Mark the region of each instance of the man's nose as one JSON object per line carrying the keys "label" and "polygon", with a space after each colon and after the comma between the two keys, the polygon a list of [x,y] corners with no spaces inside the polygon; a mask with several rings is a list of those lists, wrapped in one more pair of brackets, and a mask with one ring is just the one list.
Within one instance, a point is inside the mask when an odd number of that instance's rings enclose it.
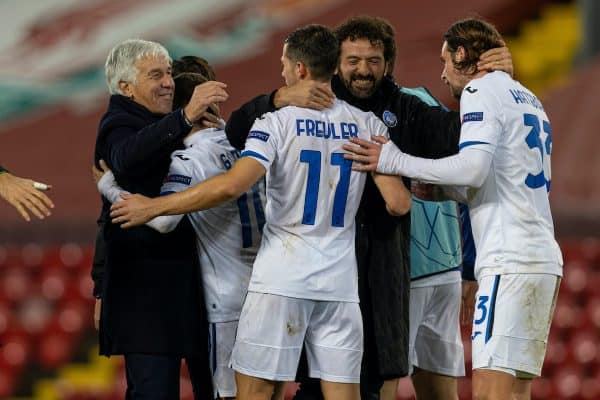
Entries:
{"label": "man's nose", "polygon": [[174,81],[171,74],[165,74],[161,82],[161,85],[166,88],[170,88],[174,87]]}
{"label": "man's nose", "polygon": [[357,68],[357,72],[362,75],[367,75],[371,73],[370,69],[366,60],[362,60],[358,63]]}

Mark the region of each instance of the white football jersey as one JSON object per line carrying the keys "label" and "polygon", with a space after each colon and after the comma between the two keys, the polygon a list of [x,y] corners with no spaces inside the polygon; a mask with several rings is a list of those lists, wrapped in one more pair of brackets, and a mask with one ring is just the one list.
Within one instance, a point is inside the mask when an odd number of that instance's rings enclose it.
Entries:
{"label": "white football jersey", "polygon": [[[264,204],[264,181],[260,180],[247,192],[237,199],[213,208],[188,214],[197,235],[197,243],[209,321],[214,322],[224,322],[238,319],[247,290],[253,265],[261,238],[261,230],[265,220],[263,208]],[[198,183],[227,171],[239,157],[239,152],[230,145],[223,130],[215,129],[207,129],[196,133],[186,139],[186,148],[173,152],[169,173],[161,190],[162,194],[183,191]]]}
{"label": "white football jersey", "polygon": [[320,111],[290,106],[265,115],[256,121],[251,129],[242,155],[254,158],[266,168],[266,219],[261,246],[254,265],[249,291],[317,300],[358,302],[354,222],[366,178],[365,174],[351,170],[352,161],[344,159],[342,146],[350,136],[370,139],[371,134],[387,136],[387,127],[373,114],[364,112],[340,100],[336,100],[332,108]]}
{"label": "white football jersey", "polygon": [[460,103],[462,125],[459,149],[472,146],[493,154],[492,164],[482,188],[468,190],[467,194],[474,238],[477,250],[476,267],[476,277],[506,273],[535,273],[562,274],[562,255],[554,237],[554,230],[548,197],[551,179],[550,157],[552,149],[552,134],[549,120],[539,100],[526,88],[503,72],[493,72],[472,81],[463,90]]}

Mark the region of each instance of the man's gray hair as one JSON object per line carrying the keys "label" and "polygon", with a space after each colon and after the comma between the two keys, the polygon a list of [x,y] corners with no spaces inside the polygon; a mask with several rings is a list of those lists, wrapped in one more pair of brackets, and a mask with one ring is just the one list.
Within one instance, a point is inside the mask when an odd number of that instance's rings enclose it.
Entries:
{"label": "man's gray hair", "polygon": [[138,71],[135,65],[138,60],[148,57],[166,58],[170,63],[172,61],[166,48],[160,44],[155,42],[138,39],[128,39],[115,46],[110,52],[106,60],[105,67],[105,74],[110,94],[122,94],[119,88],[119,81],[135,83]]}

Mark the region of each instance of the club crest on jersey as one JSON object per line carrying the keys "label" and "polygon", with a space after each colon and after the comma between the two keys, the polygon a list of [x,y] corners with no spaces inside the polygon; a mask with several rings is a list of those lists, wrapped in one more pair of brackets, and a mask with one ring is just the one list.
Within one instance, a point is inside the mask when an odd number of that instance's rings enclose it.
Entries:
{"label": "club crest on jersey", "polygon": [[395,127],[397,124],[397,116],[392,112],[386,109],[383,113],[382,118],[383,116],[383,122],[389,127]]}
{"label": "club crest on jersey", "polygon": [[470,122],[483,121],[483,112],[472,112],[470,113],[464,114],[463,118],[462,123]]}
{"label": "club crest on jersey", "polygon": [[191,181],[191,177],[183,175],[175,174],[171,174],[173,175],[168,175],[164,182],[168,182],[179,183],[186,185],[190,185]]}
{"label": "club crest on jersey", "polygon": [[267,133],[262,131],[254,130],[248,134],[248,139],[254,138],[262,141],[267,142],[270,136],[271,135]]}

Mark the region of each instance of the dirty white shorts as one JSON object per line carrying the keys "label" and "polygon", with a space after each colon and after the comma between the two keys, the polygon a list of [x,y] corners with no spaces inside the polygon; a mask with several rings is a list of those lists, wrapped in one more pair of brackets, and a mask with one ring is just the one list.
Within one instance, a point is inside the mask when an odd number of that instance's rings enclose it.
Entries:
{"label": "dirty white shorts", "polygon": [[409,328],[409,349],[410,373],[414,372],[412,367],[417,367],[423,370],[442,375],[457,377],[465,375],[464,354],[459,322],[461,299],[461,281],[439,285],[420,287],[411,287],[410,291]]}
{"label": "dirty white shorts", "polygon": [[246,375],[277,381],[294,381],[303,344],[306,348],[310,377],[332,382],[349,383],[359,383],[361,362],[363,350],[363,338],[362,319],[358,303],[309,300],[255,292],[248,292],[241,314],[231,361],[234,370]]}
{"label": "dirty white shorts", "polygon": [[472,338],[472,369],[490,369],[505,372],[520,378],[531,378],[540,375],[545,355],[548,336],[556,302],[560,277],[548,274],[503,274],[505,275],[485,276],[480,279],[476,298]]}

